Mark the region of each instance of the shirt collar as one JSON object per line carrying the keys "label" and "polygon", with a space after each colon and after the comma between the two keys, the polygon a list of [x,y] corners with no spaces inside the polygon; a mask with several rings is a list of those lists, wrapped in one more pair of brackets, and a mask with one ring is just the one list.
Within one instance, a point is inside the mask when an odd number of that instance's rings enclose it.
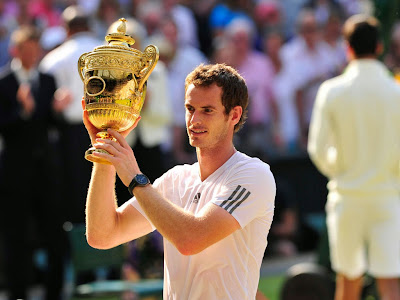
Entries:
{"label": "shirt collar", "polygon": [[10,66],[12,71],[14,72],[16,76],[19,83],[20,84],[28,84],[35,80],[38,76],[39,72],[35,69],[27,70],[23,67],[21,62],[19,58],[14,58],[11,62]]}
{"label": "shirt collar", "polygon": [[347,70],[350,72],[368,72],[375,73],[375,75],[387,73],[386,68],[383,63],[376,59],[370,58],[364,58],[360,59],[355,59],[351,61],[348,65]]}

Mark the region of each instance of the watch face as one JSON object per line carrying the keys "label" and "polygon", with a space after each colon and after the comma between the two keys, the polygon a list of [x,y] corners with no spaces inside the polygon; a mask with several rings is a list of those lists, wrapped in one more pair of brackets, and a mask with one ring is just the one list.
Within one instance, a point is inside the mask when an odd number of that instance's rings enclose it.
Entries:
{"label": "watch face", "polygon": [[147,184],[148,182],[148,178],[144,175],[140,174],[136,176],[136,181],[137,179],[138,184],[143,185]]}

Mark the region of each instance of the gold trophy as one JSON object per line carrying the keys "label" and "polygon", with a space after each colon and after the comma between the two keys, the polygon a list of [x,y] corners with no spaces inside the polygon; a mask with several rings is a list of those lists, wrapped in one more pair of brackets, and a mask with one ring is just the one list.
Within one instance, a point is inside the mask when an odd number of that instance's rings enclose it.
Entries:
{"label": "gold trophy", "polygon": [[[153,70],[159,58],[159,52],[157,47],[153,45],[147,46],[143,52],[130,47],[136,42],[132,37],[126,34],[126,19],[120,18],[121,22],[117,29],[117,32],[108,34],[105,39],[109,44],[97,47],[91,52],[85,53],[81,55],[78,61],[78,68],[79,74],[84,84],[84,98],[88,117],[92,124],[101,130],[96,136],[105,139],[115,139],[107,133],[107,129],[111,128],[120,132],[125,130],[132,126],[140,114],[145,98],[147,84],[147,80]],[[107,152],[101,149],[96,149],[92,147],[85,152],[85,158],[90,161],[108,164],[110,163],[91,154],[94,152]]]}

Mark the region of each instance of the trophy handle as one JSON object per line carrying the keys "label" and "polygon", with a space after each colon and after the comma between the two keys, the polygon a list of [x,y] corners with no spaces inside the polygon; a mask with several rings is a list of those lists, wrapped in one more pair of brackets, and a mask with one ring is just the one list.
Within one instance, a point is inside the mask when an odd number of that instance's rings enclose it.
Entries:
{"label": "trophy handle", "polygon": [[78,72],[82,81],[84,82],[85,81],[84,76],[83,70],[85,65],[85,60],[86,56],[90,53],[84,53],[79,57],[78,62]]}
{"label": "trophy handle", "polygon": [[138,90],[141,91],[144,85],[151,73],[154,69],[159,58],[159,51],[157,47],[153,45],[148,45],[145,49],[143,53],[143,58],[147,63],[148,65],[143,69],[140,72],[141,77],[138,83]]}

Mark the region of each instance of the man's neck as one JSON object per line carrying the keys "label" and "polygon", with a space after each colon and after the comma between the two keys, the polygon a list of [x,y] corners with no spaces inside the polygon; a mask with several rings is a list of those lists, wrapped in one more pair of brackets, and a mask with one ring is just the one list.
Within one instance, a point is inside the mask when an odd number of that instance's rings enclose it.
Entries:
{"label": "man's neck", "polygon": [[210,149],[202,149],[198,148],[196,149],[197,157],[199,164],[200,179],[203,181],[212,174],[226,162],[236,151],[232,143],[227,146]]}

